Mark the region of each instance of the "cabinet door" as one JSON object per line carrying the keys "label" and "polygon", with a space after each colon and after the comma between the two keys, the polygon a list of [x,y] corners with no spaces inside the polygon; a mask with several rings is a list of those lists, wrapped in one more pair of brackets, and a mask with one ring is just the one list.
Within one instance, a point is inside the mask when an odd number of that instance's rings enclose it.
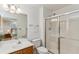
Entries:
{"label": "cabinet door", "polygon": [[13,52],[9,54],[33,54],[33,46],[30,47],[26,48]]}
{"label": "cabinet door", "polygon": [[22,54],[23,53],[22,50],[20,50],[16,51],[9,54]]}
{"label": "cabinet door", "polygon": [[20,50],[18,51],[14,52],[17,54],[22,54],[22,50]]}
{"label": "cabinet door", "polygon": [[25,54],[33,54],[33,46],[26,48],[22,50],[22,53]]}

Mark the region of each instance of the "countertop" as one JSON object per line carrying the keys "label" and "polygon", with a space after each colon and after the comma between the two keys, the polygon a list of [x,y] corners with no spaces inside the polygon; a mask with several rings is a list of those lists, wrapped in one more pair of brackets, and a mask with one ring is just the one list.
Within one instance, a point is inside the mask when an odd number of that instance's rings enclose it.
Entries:
{"label": "countertop", "polygon": [[[27,48],[31,46],[33,46],[33,44],[29,41],[27,39],[21,38],[23,39],[16,39],[18,40],[14,39],[6,41],[1,41],[0,44],[0,54],[8,54],[22,49]],[[20,40],[20,44],[19,42]]]}

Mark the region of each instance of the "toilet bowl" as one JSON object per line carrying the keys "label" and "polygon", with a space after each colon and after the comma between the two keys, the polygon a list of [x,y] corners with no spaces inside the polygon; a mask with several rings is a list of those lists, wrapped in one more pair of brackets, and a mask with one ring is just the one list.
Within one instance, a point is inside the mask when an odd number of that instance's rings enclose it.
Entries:
{"label": "toilet bowl", "polygon": [[42,40],[40,39],[35,39],[33,40],[32,41],[32,42],[37,50],[38,53],[41,54],[48,54],[48,49],[42,46],[41,43],[42,45]]}
{"label": "toilet bowl", "polygon": [[37,50],[39,54],[48,54],[48,50],[44,47],[38,47]]}

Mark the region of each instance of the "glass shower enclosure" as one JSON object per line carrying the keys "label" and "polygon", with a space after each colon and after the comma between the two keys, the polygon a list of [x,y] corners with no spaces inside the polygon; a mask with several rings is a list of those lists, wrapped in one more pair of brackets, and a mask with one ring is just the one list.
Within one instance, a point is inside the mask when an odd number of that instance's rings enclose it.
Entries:
{"label": "glass shower enclosure", "polygon": [[46,48],[49,48],[47,49],[53,53],[58,53],[58,43],[59,31],[59,22],[57,17],[51,19],[50,20],[46,20]]}
{"label": "glass shower enclosure", "polygon": [[79,53],[79,12],[75,12],[73,13],[72,13],[60,16],[52,17],[53,18],[46,19],[46,26],[45,24],[46,28],[46,48],[51,52],[56,54],[60,53],[61,54],[75,54]]}

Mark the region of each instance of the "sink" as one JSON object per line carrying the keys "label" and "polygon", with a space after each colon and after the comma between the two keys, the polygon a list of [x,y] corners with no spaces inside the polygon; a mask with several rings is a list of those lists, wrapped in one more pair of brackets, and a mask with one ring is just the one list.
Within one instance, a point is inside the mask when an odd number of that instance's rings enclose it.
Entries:
{"label": "sink", "polygon": [[15,48],[20,48],[21,46],[21,44],[18,44],[11,47],[14,49]]}

